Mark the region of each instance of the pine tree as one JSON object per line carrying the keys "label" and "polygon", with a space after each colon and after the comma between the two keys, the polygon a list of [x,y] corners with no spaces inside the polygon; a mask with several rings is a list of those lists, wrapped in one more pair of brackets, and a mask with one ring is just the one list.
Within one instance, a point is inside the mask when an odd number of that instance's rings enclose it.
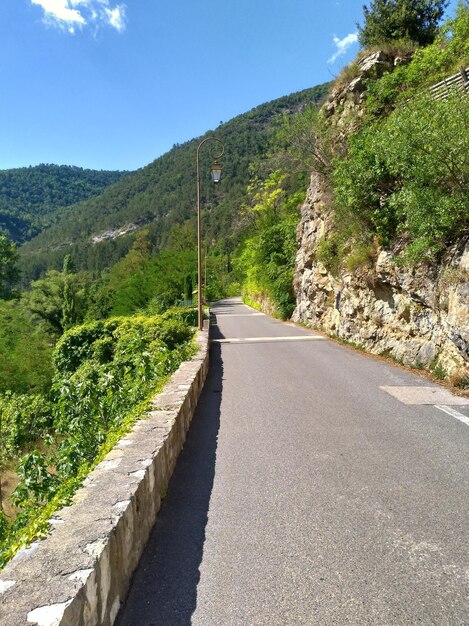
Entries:
{"label": "pine tree", "polygon": [[360,45],[364,48],[381,44],[388,41],[403,40],[409,40],[420,45],[427,45],[433,42],[438,31],[438,25],[448,4],[448,0],[372,0],[369,6],[364,5],[364,23],[363,28],[358,24]]}

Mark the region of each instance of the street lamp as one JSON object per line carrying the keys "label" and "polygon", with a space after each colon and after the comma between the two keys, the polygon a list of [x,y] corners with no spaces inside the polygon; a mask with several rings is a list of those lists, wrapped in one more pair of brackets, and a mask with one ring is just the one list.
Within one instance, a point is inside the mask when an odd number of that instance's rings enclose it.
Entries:
{"label": "street lamp", "polygon": [[222,170],[219,160],[223,155],[225,151],[224,143],[221,140],[214,137],[207,137],[198,144],[197,151],[197,220],[198,242],[198,328],[203,331],[202,287],[202,261],[201,238],[201,214],[200,201],[201,197],[200,188],[200,173],[199,156],[201,147],[206,143],[210,141],[217,142],[221,147],[221,152],[215,158],[211,168],[212,182],[217,183],[220,181]]}

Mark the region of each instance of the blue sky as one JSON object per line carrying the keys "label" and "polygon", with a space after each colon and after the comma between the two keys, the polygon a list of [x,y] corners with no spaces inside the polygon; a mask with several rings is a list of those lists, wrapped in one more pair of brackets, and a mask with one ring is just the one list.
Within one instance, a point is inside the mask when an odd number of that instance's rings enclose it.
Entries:
{"label": "blue sky", "polygon": [[70,164],[99,169],[135,169],[148,163],[178,143],[186,141],[263,102],[330,80],[357,52],[355,23],[362,17],[362,1],[346,0],[226,0],[219,2],[202,0],[0,0],[0,43],[2,86],[0,93],[0,169],[46,163]]}

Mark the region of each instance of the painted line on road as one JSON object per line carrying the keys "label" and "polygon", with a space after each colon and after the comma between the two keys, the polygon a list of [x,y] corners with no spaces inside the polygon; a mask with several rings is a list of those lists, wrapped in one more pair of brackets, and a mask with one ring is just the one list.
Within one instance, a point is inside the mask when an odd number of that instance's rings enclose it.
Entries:
{"label": "painted line on road", "polygon": [[435,407],[436,408],[440,410],[457,419],[463,423],[469,426],[469,417],[457,411],[451,407],[450,406],[442,405],[434,405]]}
{"label": "painted line on road", "polygon": [[277,342],[300,341],[323,340],[325,337],[314,335],[310,336],[296,336],[274,337],[260,337],[238,338],[234,338],[212,339],[212,343],[238,343],[261,342]]}
{"label": "painted line on road", "polygon": [[439,406],[458,405],[460,406],[469,405],[469,399],[454,395],[449,390],[435,385],[431,386],[422,386],[406,385],[404,386],[380,386],[380,389],[393,396],[403,403],[410,405],[428,405]]}
{"label": "painted line on road", "polygon": [[231,317],[248,317],[261,316],[265,316],[265,314],[260,312],[254,313],[234,314],[230,314],[218,313],[214,312],[215,317],[224,317],[222,318]]}

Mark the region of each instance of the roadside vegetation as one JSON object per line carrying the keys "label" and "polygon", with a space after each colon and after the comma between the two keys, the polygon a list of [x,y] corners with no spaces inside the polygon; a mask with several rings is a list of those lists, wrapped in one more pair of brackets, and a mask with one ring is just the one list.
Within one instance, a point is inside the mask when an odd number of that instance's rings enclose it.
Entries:
{"label": "roadside vegetation", "polygon": [[[434,260],[454,242],[469,232],[469,144],[467,132],[469,121],[469,94],[459,90],[449,93],[445,99],[434,100],[427,88],[469,64],[469,4],[461,1],[455,17],[435,31],[432,25],[433,41],[424,47],[417,41],[402,40],[381,42],[379,48],[402,62],[376,79],[368,79],[362,114],[348,121],[351,131],[345,135],[335,125],[334,115],[328,118],[323,112],[316,126],[316,141],[328,165],[323,171],[334,199],[335,229],[321,244],[318,258],[335,274],[341,266],[352,269],[373,259],[377,246],[396,247],[400,262],[410,265],[426,260]],[[361,34],[362,41],[378,44],[380,40],[366,34],[366,25]],[[369,51],[365,50],[358,56],[363,59]],[[403,36],[403,31],[397,30],[396,35]]]}
{"label": "roadside vegetation", "polygon": [[195,310],[180,308],[158,316],[146,315],[112,318],[76,326],[62,335],[52,354],[52,377],[48,390],[43,393],[15,393],[9,390],[0,395],[0,482],[5,471],[16,467],[16,487],[12,493],[3,495],[0,512],[0,566],[4,565],[20,548],[34,539],[47,534],[50,518],[57,509],[67,504],[88,473],[129,429],[135,420],[144,416],[149,400],[162,386],[172,372],[195,352],[192,340],[195,322]]}
{"label": "roadside vegetation", "polygon": [[[69,501],[76,487],[137,417],[145,413],[146,403],[180,362],[191,355],[195,311],[182,305],[195,299],[197,282],[197,244],[194,202],[196,140],[177,147],[145,168],[123,177],[122,173],[90,172],[46,166],[1,173],[0,233],[0,566],[29,540],[46,533],[52,512]],[[322,104],[331,85],[324,85],[273,101],[222,125],[213,133],[227,145],[224,176],[218,187],[203,183],[203,249],[204,297],[208,301],[242,293],[246,301],[286,320],[296,305],[293,287],[297,228],[312,169],[324,176],[335,224],[319,246],[318,257],[332,274],[369,265],[381,246],[394,250],[399,263],[411,265],[440,256],[453,242],[469,233],[469,99],[467,93],[450,93],[446,99],[434,101],[427,88],[469,63],[469,4],[461,1],[455,18],[439,24],[447,2],[419,0],[375,0],[366,8],[360,32],[362,51],[337,79],[333,88],[337,93],[360,75],[360,61],[377,50],[394,60],[386,72],[366,78],[358,108],[345,119],[343,107],[330,114]],[[133,230],[116,237],[115,230],[131,225]],[[94,244],[92,237],[104,231],[107,236]],[[31,195],[25,195],[23,181],[30,181]],[[16,247],[39,232],[28,244]]]}

